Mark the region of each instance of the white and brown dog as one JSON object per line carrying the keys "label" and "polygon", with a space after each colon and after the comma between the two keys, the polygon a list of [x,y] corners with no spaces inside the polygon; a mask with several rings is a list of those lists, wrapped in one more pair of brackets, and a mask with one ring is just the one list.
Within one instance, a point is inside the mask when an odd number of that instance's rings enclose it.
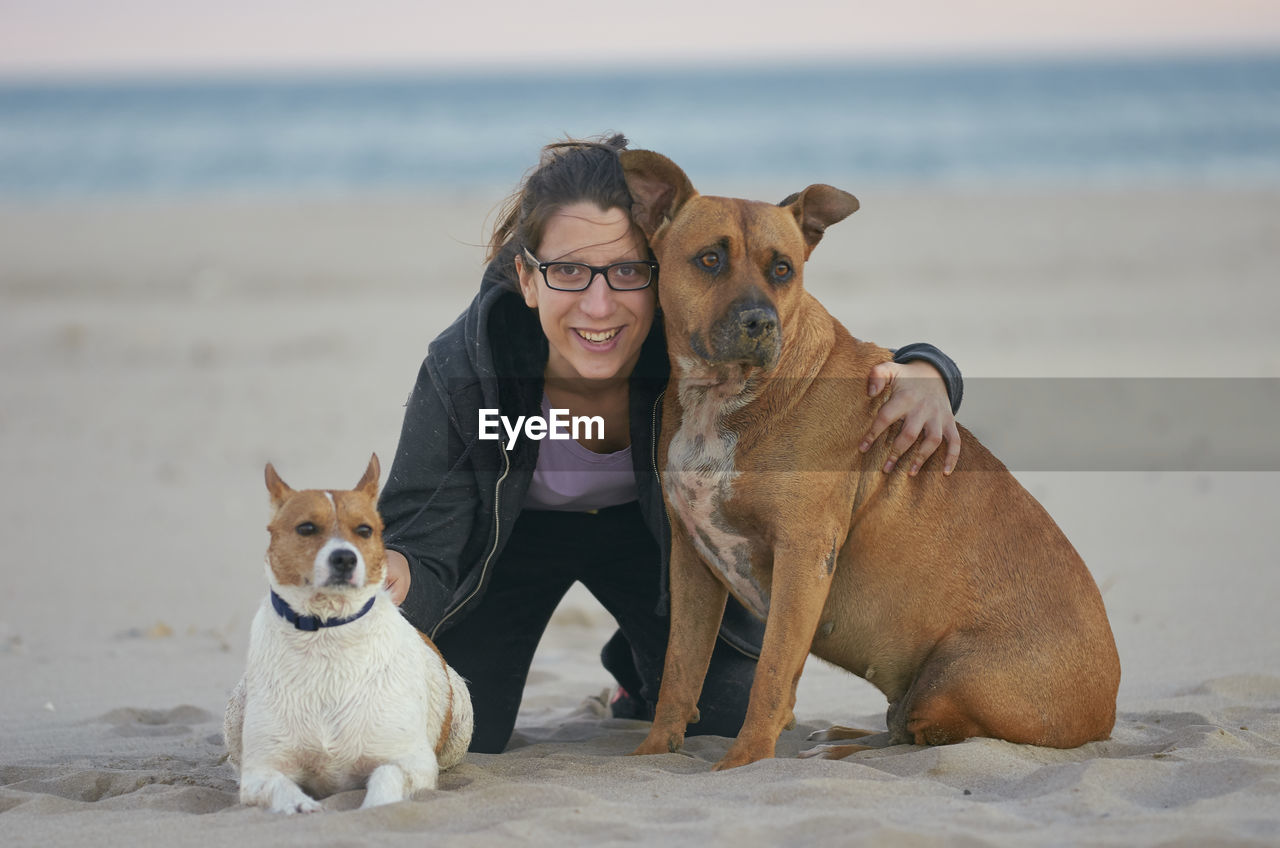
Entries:
{"label": "white and brown dog", "polygon": [[265,571],[271,590],[252,623],[246,671],[230,698],[225,715],[225,735],[230,760],[240,771],[240,802],[288,814],[320,810],[321,804],[312,797],[368,786],[362,808],[401,801],[417,791],[436,788],[439,771],[457,764],[466,754],[472,732],[472,707],[464,680],[443,661],[436,647],[403,618],[384,587],[385,558],[376,499],[380,468],[375,454],[354,491],[292,490],[268,463],[265,472],[273,510]]}

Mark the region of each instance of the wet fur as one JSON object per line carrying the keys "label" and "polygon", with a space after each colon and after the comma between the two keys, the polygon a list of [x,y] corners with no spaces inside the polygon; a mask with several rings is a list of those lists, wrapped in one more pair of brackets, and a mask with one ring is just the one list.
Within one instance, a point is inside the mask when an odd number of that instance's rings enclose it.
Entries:
{"label": "wet fur", "polygon": [[[329,619],[352,616],[373,598],[371,611],[354,622],[311,632],[300,631],[276,613],[267,597],[252,622],[246,671],[229,700],[224,721],[229,760],[240,770],[240,802],[286,813],[320,810],[316,797],[368,786],[363,807],[399,801],[420,790],[436,788],[438,772],[457,764],[465,755],[471,737],[472,709],[465,682],[446,664],[436,648],[403,618],[383,586],[385,560],[376,497],[379,470],[376,455],[357,487],[350,491],[292,491],[268,464],[266,475],[273,507],[266,567],[268,583],[297,613]],[[321,550],[336,542],[358,552],[358,585],[326,586]],[[313,535],[301,535],[297,528],[308,521],[318,529]]]}

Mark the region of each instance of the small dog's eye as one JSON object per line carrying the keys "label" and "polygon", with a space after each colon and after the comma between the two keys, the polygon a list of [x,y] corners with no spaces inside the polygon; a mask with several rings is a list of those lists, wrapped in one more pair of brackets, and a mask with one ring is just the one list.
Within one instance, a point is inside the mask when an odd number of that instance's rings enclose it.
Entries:
{"label": "small dog's eye", "polygon": [[373,532],[372,527],[366,524],[360,524],[355,529],[355,533],[363,538],[370,538]]}
{"label": "small dog's eye", "polygon": [[772,271],[774,279],[780,282],[788,280],[792,275],[792,268],[789,262],[783,261],[779,261],[774,264]]}
{"label": "small dog's eye", "polygon": [[721,259],[718,253],[714,251],[709,251],[700,255],[697,260],[699,264],[705,269],[710,270],[714,270],[718,269],[721,263]]}
{"label": "small dog's eye", "polygon": [[304,522],[296,526],[296,531],[299,535],[306,536],[314,535],[318,530],[317,526],[311,522]]}

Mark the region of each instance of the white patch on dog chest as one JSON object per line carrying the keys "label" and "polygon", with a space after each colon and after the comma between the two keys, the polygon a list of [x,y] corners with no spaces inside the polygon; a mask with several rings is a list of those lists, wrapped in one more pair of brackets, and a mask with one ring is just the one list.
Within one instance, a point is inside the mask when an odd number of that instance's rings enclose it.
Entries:
{"label": "white patch on dog chest", "polygon": [[727,401],[700,387],[680,386],[680,397],[683,408],[682,423],[668,447],[667,467],[664,476],[664,491],[675,513],[681,520],[695,547],[708,565],[717,571],[736,597],[754,614],[764,618],[769,608],[769,597],[752,574],[751,547],[749,541],[730,526],[724,518],[722,508],[732,498],[732,485],[738,474],[735,467],[736,435],[719,427],[723,416],[745,404],[747,399],[737,396]]}

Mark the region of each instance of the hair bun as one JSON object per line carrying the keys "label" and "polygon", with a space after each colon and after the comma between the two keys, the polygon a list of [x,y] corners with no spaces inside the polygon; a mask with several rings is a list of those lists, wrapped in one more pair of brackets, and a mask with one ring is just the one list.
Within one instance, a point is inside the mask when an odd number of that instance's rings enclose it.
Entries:
{"label": "hair bun", "polygon": [[[488,259],[492,261],[503,255],[509,260],[522,247],[537,249],[546,220],[562,206],[580,202],[591,203],[604,210],[617,208],[628,212],[633,203],[618,156],[630,143],[625,135],[611,131],[583,139],[568,138],[543,146],[538,166],[527,172],[520,186],[502,206],[497,223],[490,238]],[[518,288],[513,280],[508,280],[513,288]],[[508,270],[514,274],[514,264]]]}

